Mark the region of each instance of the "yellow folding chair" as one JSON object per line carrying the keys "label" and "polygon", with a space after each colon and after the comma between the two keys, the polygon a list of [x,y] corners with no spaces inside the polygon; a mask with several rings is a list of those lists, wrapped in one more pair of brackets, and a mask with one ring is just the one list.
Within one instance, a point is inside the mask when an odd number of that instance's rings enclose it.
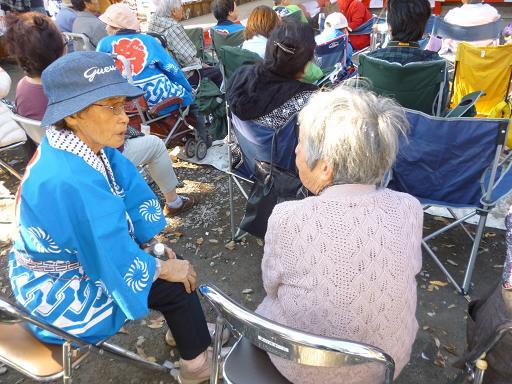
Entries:
{"label": "yellow folding chair", "polygon": [[507,100],[510,89],[512,77],[512,44],[500,46],[480,47],[475,46],[461,41],[456,52],[454,79],[451,92],[451,103],[452,107],[458,104],[464,96],[475,91],[482,91],[486,94],[480,98],[475,105],[478,117],[489,117],[490,113],[495,106],[499,103]]}

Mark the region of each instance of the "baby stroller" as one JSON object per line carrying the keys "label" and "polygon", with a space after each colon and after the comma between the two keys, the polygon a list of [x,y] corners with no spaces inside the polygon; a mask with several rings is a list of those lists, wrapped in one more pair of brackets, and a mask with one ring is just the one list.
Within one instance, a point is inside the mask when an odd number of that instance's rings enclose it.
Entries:
{"label": "baby stroller", "polygon": [[[146,101],[142,95],[140,97],[127,102],[125,109],[128,115],[130,120],[129,124],[136,129],[146,134],[150,133],[161,138],[167,147],[184,144],[186,156],[190,158],[195,157],[200,160],[206,156],[208,146],[206,141],[202,138],[200,138],[197,131],[194,127],[196,123],[195,119],[189,115],[189,107],[183,106],[183,99],[179,97],[170,97],[149,108]],[[117,65],[121,70],[124,77],[131,83],[132,79],[129,61],[121,55],[113,54],[112,57],[116,60],[120,61],[122,65]],[[170,107],[174,107],[173,111],[163,114],[161,113]],[[196,68],[187,68],[187,70],[192,70]]]}

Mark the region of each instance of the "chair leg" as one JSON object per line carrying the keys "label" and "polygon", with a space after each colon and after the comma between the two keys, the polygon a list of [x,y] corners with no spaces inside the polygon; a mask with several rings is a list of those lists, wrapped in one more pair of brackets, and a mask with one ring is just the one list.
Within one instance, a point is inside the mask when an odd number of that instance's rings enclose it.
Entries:
{"label": "chair leg", "polygon": [[228,175],[229,180],[228,181],[229,198],[230,216],[231,236],[231,240],[235,240],[235,228],[234,209],[234,204],[233,197],[234,199],[233,192],[233,184],[232,175]]}
{"label": "chair leg", "polygon": [[476,361],[474,379],[473,384],[480,384],[483,382],[483,378],[486,370],[488,366],[487,361],[483,359],[480,359]]}
{"label": "chair leg", "polygon": [[63,344],[63,350],[62,348],[63,356],[63,383],[66,384],[71,384],[72,382],[72,353],[71,342],[67,341]]}
{"label": "chair leg", "polygon": [[224,320],[221,316],[217,316],[214,340],[213,356],[212,367],[210,378],[210,384],[217,384],[219,375],[220,367],[220,363],[222,347],[222,336],[224,325]]}
{"label": "chair leg", "polygon": [[12,167],[8,164],[2,160],[0,160],[0,166],[4,168],[10,173],[21,181],[22,180],[22,176]]}
{"label": "chair leg", "polygon": [[465,295],[468,293],[470,287],[472,274],[474,269],[478,252],[479,247],[484,231],[488,213],[487,211],[478,211],[478,214],[480,217],[479,221],[475,235],[472,248],[464,278],[462,286],[462,290]]}
{"label": "chair leg", "polygon": [[427,252],[431,257],[447,278],[454,286],[460,294],[464,294],[463,290],[460,286],[455,280],[434,252],[428,245],[425,240],[422,240],[422,245]]}

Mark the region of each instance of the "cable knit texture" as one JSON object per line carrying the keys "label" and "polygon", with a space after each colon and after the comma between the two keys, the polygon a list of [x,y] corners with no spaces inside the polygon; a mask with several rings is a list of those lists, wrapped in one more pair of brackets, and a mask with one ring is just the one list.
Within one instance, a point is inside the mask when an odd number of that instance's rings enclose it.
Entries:
{"label": "cable knit texture", "polygon": [[[257,309],[257,313],[288,326],[311,333],[367,343],[381,348],[394,358],[396,365],[395,378],[408,361],[418,327],[415,316],[417,296],[415,275],[421,270],[421,243],[423,215],[420,203],[410,195],[363,185],[338,185],[326,189],[321,195],[298,201],[286,202],[276,206],[269,220],[262,263],[262,278],[267,295]],[[375,364],[338,368],[325,368],[302,366],[271,355],[272,361],[283,375],[294,383],[323,383],[366,384],[382,382],[384,370]]]}

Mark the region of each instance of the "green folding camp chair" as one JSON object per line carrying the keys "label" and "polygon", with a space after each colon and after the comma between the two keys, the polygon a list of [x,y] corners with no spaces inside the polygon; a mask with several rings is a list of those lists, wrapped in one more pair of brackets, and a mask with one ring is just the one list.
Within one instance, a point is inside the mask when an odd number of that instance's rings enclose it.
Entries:
{"label": "green folding camp chair", "polygon": [[424,62],[416,62],[403,65],[399,63],[394,63],[379,59],[364,54],[359,57],[359,75],[370,80],[370,89],[377,94],[393,98],[402,106],[416,111],[420,111],[433,116],[457,117],[464,116],[469,117],[474,115],[474,104],[484,93],[479,91],[466,95],[453,110],[448,111],[448,94],[447,89],[448,75],[447,64],[445,60],[439,60]]}
{"label": "green folding camp chair", "polygon": [[218,49],[218,54],[220,65],[221,70],[223,74],[224,81],[227,81],[239,67],[245,64],[252,64],[257,62],[262,61],[261,57],[257,54],[251,51],[246,50],[238,47],[228,46],[223,46]]}
{"label": "green folding camp chair", "polygon": [[[205,50],[205,46],[203,30],[200,26],[196,28],[184,28],[187,35],[194,44],[196,48],[197,52],[197,57],[201,59],[203,62],[207,62],[209,58],[208,58]],[[211,61],[211,56],[210,59]]]}
{"label": "green folding camp chair", "polygon": [[220,47],[227,46],[231,46],[235,47],[240,46],[244,41],[244,32],[243,30],[235,32],[229,34],[225,34],[218,32],[213,29],[210,29],[210,35],[212,40],[212,44],[215,54],[219,57],[218,51]]}
{"label": "green folding camp chair", "polygon": [[393,98],[404,107],[431,115],[440,116],[444,112],[443,103],[437,102],[443,95],[447,78],[446,61],[440,60],[425,62],[419,62],[403,65],[371,57],[363,54],[359,58],[359,75],[370,80],[370,86],[371,90],[380,95],[391,97]]}

